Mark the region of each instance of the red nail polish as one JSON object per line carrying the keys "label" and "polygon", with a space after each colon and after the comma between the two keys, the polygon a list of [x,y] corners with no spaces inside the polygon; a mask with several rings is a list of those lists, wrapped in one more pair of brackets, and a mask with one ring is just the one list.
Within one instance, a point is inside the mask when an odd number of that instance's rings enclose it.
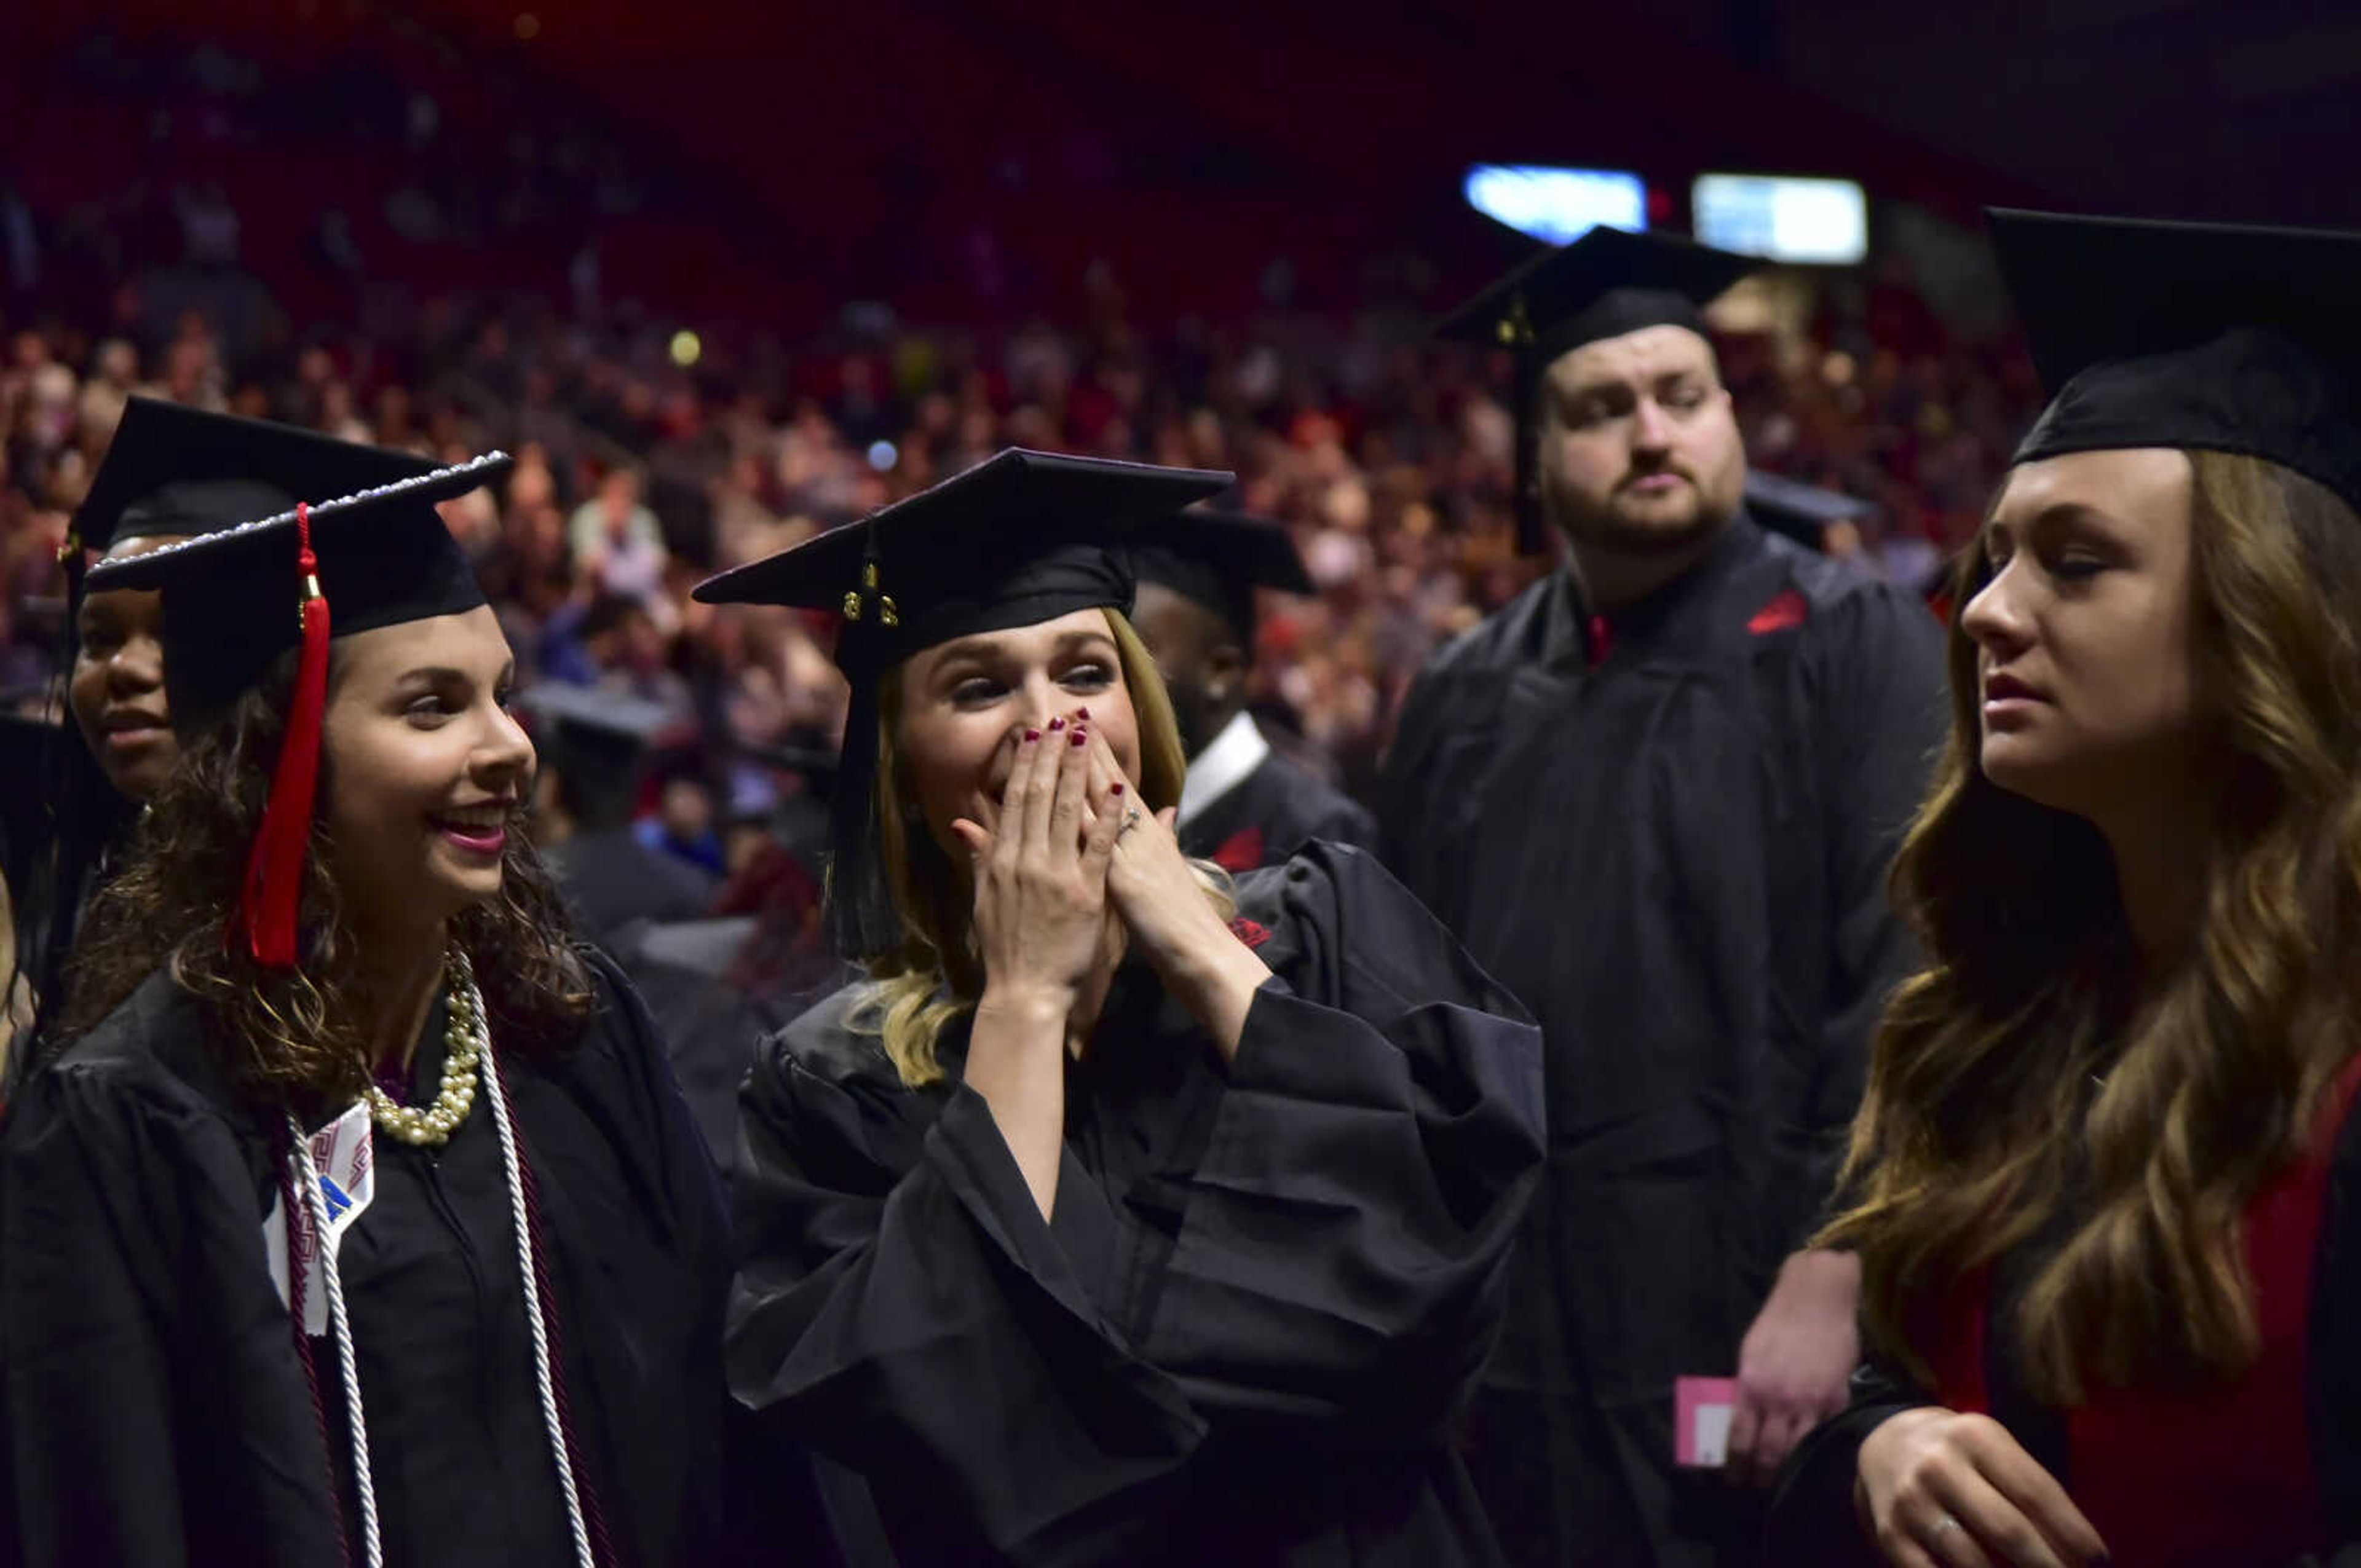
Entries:
{"label": "red nail polish", "polygon": [[1024,733],[1024,740],[1028,742],[1038,741],[1040,738],[1040,731],[1037,729],[1028,728]]}
{"label": "red nail polish", "polygon": [[1086,721],[1090,717],[1090,710],[1084,707],[1077,709],[1076,718],[1078,721]]}
{"label": "red nail polish", "polygon": [[1119,796],[1125,792],[1125,785],[1120,782],[1115,782],[1110,785],[1110,796]]}
{"label": "red nail polish", "polygon": [[1065,725],[1065,719],[1061,717],[1052,718],[1048,727],[1052,733],[1063,729]]}
{"label": "red nail polish", "polygon": [[1071,744],[1075,747],[1080,748],[1086,744],[1088,737],[1085,729],[1078,728],[1071,732]]}

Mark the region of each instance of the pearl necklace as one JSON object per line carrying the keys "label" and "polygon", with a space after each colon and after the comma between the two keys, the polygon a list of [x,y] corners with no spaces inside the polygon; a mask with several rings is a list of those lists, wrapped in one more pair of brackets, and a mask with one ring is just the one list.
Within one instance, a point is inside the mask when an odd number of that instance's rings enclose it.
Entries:
{"label": "pearl necklace", "polygon": [[400,1105],[373,1082],[365,1091],[374,1124],[386,1134],[414,1146],[439,1147],[465,1123],[472,1108],[478,1086],[478,1069],[489,1045],[489,1028],[470,961],[464,949],[454,947],[446,959],[446,1056],[438,1093],[431,1104],[423,1107]]}

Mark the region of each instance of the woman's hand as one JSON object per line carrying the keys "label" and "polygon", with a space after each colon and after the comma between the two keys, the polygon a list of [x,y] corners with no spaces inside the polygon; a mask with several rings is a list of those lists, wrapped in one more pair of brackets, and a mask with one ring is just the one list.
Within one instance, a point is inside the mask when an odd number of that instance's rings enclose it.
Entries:
{"label": "woman's hand", "polygon": [[1016,758],[990,827],[963,817],[951,827],[969,851],[974,889],[973,926],[985,977],[983,1002],[1058,1003],[1061,1019],[1084,986],[1099,956],[1109,872],[1120,820],[1104,812],[1086,821],[1085,798],[1094,751],[1084,727],[1026,729],[1013,742]]}
{"label": "woman's hand", "polygon": [[1051,733],[1028,729],[1014,740],[1015,761],[989,828],[964,817],[951,826],[970,852],[974,890],[973,924],[986,980],[972,1024],[964,1080],[985,1102],[1044,1220],[1053,1213],[1063,1135],[1063,1050],[1071,1017],[1099,959],[1105,921],[1107,871],[1118,822],[1110,813],[1087,822],[1084,792],[1090,771],[1086,735],[1060,727]]}
{"label": "woman's hand", "polygon": [[1173,828],[1174,808],[1150,814],[1142,806],[1104,740],[1092,737],[1092,808],[1099,818],[1113,817],[1115,835],[1107,877],[1108,894],[1131,937],[1167,986],[1209,1032],[1225,1058],[1235,1053],[1255,992],[1271,974],[1267,966],[1227,928],[1180,848]]}
{"label": "woman's hand", "polygon": [[1987,1417],[1929,1408],[1904,1411],[1882,1422],[1862,1441],[1857,1461],[1856,1502],[1879,1550],[1896,1568],[1983,1568],[1995,1563],[2019,1568],[2076,1568],[2107,1562],[2107,1549],[2057,1481],[1997,1422]]}

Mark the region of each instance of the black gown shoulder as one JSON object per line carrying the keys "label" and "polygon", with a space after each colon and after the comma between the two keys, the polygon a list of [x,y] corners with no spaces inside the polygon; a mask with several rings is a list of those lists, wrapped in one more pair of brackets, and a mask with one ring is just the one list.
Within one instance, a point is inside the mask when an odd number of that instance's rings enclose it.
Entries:
{"label": "black gown shoulder", "polygon": [[[200,1003],[159,973],[30,1082],[0,1132],[0,1411],[14,1499],[12,1543],[28,1563],[334,1563],[357,1511],[333,1342],[312,1342],[322,1381],[315,1402],[265,1249],[265,1222],[279,1200],[280,1113],[234,1085],[216,1062]],[[631,1563],[714,1562],[730,1549],[719,1324],[730,1259],[725,1217],[714,1176],[639,1000],[611,964],[590,954],[597,1008],[578,1041],[549,1060],[500,1058],[522,1151],[536,1173],[552,1299],[582,1477],[609,1533]],[[474,1113],[439,1152],[376,1140],[376,1195],[340,1251],[390,1563],[488,1563],[570,1555],[531,1369],[509,1196],[482,1096]],[[440,1081],[442,1008],[437,1004],[413,1071],[412,1096]]]}

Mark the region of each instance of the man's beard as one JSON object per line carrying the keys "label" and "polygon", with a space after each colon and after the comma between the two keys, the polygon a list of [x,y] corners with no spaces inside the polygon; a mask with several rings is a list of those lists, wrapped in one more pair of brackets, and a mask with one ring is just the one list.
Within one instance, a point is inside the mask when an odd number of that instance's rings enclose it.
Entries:
{"label": "man's beard", "polygon": [[[1642,559],[1679,554],[1694,551],[1700,543],[1718,532],[1730,519],[1716,512],[1702,484],[1686,469],[1664,467],[1625,477],[1603,508],[1570,495],[1548,497],[1550,520],[1569,542],[1583,548]],[[1686,517],[1658,516],[1644,521],[1626,514],[1616,505],[1637,479],[1669,473],[1685,482],[1690,505]]]}

